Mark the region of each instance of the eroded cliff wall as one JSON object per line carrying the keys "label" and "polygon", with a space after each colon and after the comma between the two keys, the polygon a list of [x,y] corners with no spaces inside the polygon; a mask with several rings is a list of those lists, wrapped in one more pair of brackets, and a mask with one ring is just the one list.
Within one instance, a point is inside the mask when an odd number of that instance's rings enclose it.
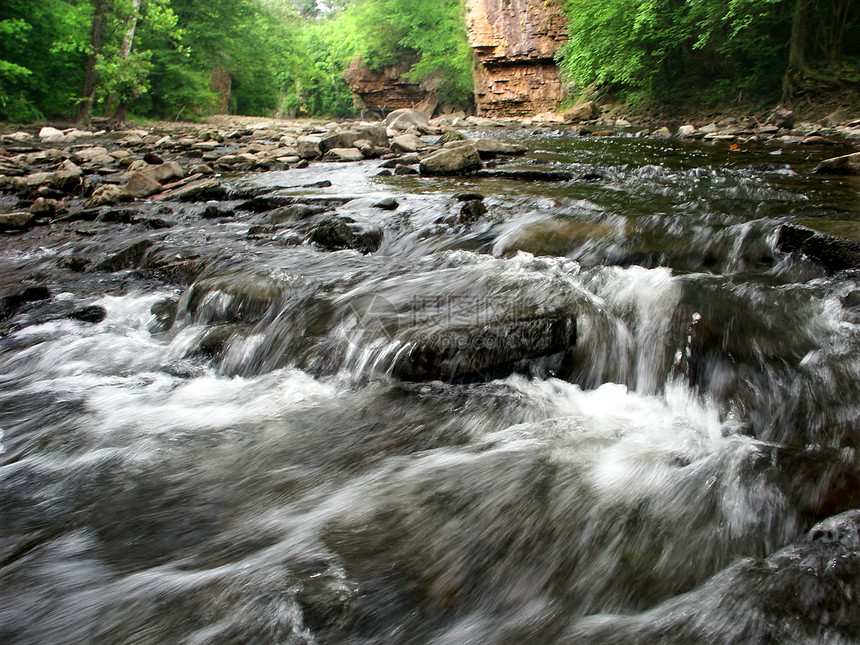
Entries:
{"label": "eroded cliff wall", "polygon": [[522,116],[557,109],[566,92],[553,56],[567,39],[565,18],[561,10],[561,0],[466,0],[468,40],[475,53],[475,98],[479,114],[490,116]]}

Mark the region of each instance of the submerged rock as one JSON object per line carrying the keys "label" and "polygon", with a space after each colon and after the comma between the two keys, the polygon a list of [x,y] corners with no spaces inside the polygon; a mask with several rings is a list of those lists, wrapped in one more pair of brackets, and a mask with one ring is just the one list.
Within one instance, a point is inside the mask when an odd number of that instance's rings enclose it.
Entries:
{"label": "submerged rock", "polygon": [[568,172],[560,171],[528,170],[480,170],[474,174],[479,177],[486,177],[528,181],[551,181],[556,182],[573,180],[573,174]]}
{"label": "submerged rock", "polygon": [[98,263],[95,267],[96,270],[114,272],[136,268],[140,264],[148,250],[153,246],[154,242],[149,239],[143,239],[132,244],[115,253],[111,254]]}

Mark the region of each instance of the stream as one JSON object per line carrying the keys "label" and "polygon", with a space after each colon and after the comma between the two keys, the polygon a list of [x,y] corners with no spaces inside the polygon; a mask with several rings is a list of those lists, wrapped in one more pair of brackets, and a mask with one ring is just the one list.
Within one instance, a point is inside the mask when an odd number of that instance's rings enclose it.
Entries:
{"label": "stream", "polygon": [[[502,172],[482,177],[378,176],[380,162],[314,163],[304,169],[230,175],[226,199],[211,203],[151,202],[97,222],[75,221],[4,237],[0,252],[0,286],[46,286],[51,297],[33,297],[2,320],[0,357],[0,642],[7,644],[114,643],[851,643],[860,639],[860,280],[857,270],[833,270],[778,245],[780,226],[797,223],[857,237],[859,178],[812,175],[816,162],[851,149],[753,144],[739,146],[630,137],[580,138],[563,132],[511,130],[490,134],[527,145],[529,155],[500,161],[496,169],[567,172],[569,181],[527,181]],[[332,250],[320,236],[340,222],[371,248]]]}

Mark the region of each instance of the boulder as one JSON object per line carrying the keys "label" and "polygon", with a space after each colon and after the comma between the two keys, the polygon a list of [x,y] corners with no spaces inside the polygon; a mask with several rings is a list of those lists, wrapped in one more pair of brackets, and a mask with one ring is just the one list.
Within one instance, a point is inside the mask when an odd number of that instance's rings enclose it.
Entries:
{"label": "boulder", "polygon": [[393,138],[390,145],[392,152],[413,153],[425,147],[425,144],[418,137],[413,134],[405,134]]}
{"label": "boulder", "polygon": [[174,188],[165,187],[165,192],[157,196],[156,200],[199,201],[210,199],[221,199],[225,196],[226,192],[225,188],[215,179],[200,179],[189,183],[185,185]]}
{"label": "boulder", "polygon": [[130,245],[115,253],[109,255],[102,260],[95,266],[95,270],[113,272],[132,269],[139,266],[147,252],[154,244],[152,240],[147,239],[143,239]]}
{"label": "boulder", "polygon": [[25,304],[31,302],[36,302],[49,299],[51,295],[47,287],[41,286],[31,286],[20,288],[14,291],[5,293],[0,299],[0,320],[6,320]]}
{"label": "boulder", "polygon": [[851,175],[856,175],[860,174],[860,152],[827,159],[819,163],[813,172],[820,174]]}
{"label": "boulder", "polygon": [[409,351],[399,353],[391,371],[394,375],[404,381],[416,381],[473,382],[502,377],[522,370],[528,360],[564,352],[576,343],[576,325],[573,319],[565,315],[549,316],[491,322],[480,326],[446,327],[411,343]]}
{"label": "boulder", "polygon": [[304,160],[311,159],[315,159],[321,156],[320,144],[322,140],[319,136],[303,136],[297,138],[296,146],[299,157]]}
{"label": "boulder", "polygon": [[571,123],[590,120],[596,118],[600,115],[600,109],[594,101],[584,101],[576,104],[571,108],[563,113],[562,116],[565,122]]}
{"label": "boulder", "polygon": [[386,126],[396,131],[405,131],[412,127],[414,127],[421,131],[427,131],[429,128],[429,120],[426,114],[420,110],[408,108],[401,108],[390,113],[387,117],[385,121]]}
{"label": "boulder", "polygon": [[53,217],[56,212],[58,202],[53,199],[48,199],[40,196],[31,206],[29,211],[38,217],[43,216],[48,216]]}
{"label": "boulder", "polygon": [[67,141],[65,133],[57,129],[50,126],[44,126],[40,131],[38,136],[42,142],[49,143],[62,143]]}
{"label": "boulder", "polygon": [[420,172],[411,166],[402,164],[395,165],[394,174],[398,176],[409,175],[416,175]]}
{"label": "boulder", "polygon": [[343,131],[322,138],[319,143],[319,151],[323,156],[329,151],[335,149],[343,149],[353,147],[356,141],[363,138],[359,133],[352,131]]}
{"label": "boulder", "polygon": [[331,216],[324,219],[311,230],[309,241],[329,251],[348,249],[353,249],[363,253],[371,253],[377,250],[381,244],[383,237],[382,229],[363,229],[350,218],[342,216]]}
{"label": "boulder", "polygon": [[132,174],[125,186],[126,191],[135,197],[140,198],[145,198],[162,191],[162,185],[149,175],[143,172],[137,171]]}
{"label": "boulder", "polygon": [[796,116],[794,112],[785,108],[778,107],[771,113],[766,122],[767,125],[771,125],[781,129],[786,129],[790,130],[794,127],[796,120]]}
{"label": "boulder", "polygon": [[363,139],[369,140],[374,147],[388,147],[388,139],[386,127],[380,126],[363,126],[355,129],[355,132]]}
{"label": "boulder", "polygon": [[527,149],[524,145],[510,143],[488,138],[480,138],[476,139],[468,140],[470,144],[474,146],[482,159],[486,159],[493,158],[498,155],[521,155],[527,153]]}
{"label": "boulder", "polygon": [[9,213],[0,213],[0,230],[11,231],[23,230],[29,228],[37,217],[36,214],[29,212],[11,212]]}
{"label": "boulder", "polygon": [[695,126],[691,124],[686,124],[679,127],[677,134],[680,138],[690,137],[696,134],[697,130]]}
{"label": "boulder", "polygon": [[790,252],[800,253],[824,266],[829,271],[836,271],[856,269],[860,269],[860,241],[843,237],[821,233],[805,227],[792,224],[787,224],[780,227],[777,237],[776,248],[785,252]]}
{"label": "boulder", "polygon": [[482,169],[482,163],[477,149],[473,146],[464,146],[457,148],[440,150],[420,162],[420,172],[424,175],[455,175]]}

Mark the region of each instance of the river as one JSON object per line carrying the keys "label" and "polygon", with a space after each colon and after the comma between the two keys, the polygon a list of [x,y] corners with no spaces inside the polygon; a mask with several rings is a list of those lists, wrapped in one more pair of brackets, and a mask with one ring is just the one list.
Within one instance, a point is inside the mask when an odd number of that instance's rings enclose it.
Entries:
{"label": "river", "polygon": [[[0,643],[615,643],[858,642],[860,629],[860,470],[856,449],[860,424],[860,273],[832,270],[777,246],[779,228],[792,222],[855,230],[860,212],[857,179],[811,175],[817,161],[840,150],[756,144],[739,146],[630,137],[582,138],[559,132],[509,131],[533,152],[498,167],[569,172],[569,181],[526,181],[504,177],[377,176],[379,162],[315,163],[304,169],[233,176],[231,195],[204,218],[203,204],[154,203],[143,210],[172,224],[78,222],[6,237],[0,251],[0,282],[7,286],[30,280],[49,287],[51,297],[20,308],[6,321],[0,351]],[[99,258],[143,240],[147,253],[202,270],[189,286],[169,273],[76,265],[75,258]],[[375,240],[376,251],[326,250],[307,240],[310,225],[334,214]],[[86,306],[104,313],[101,321],[65,315]]]}

